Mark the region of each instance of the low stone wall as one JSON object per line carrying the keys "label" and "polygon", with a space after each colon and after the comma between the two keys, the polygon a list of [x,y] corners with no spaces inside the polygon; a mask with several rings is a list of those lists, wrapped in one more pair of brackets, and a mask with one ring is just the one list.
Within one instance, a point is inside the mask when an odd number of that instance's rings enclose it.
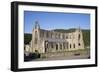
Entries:
{"label": "low stone wall", "polygon": [[58,57],[64,57],[64,56],[68,57],[72,56],[85,55],[90,55],[90,50],[89,49],[87,50],[79,50],[67,51],[60,52],[56,52],[48,53],[50,52],[46,53],[42,53],[40,54],[40,58],[45,58]]}

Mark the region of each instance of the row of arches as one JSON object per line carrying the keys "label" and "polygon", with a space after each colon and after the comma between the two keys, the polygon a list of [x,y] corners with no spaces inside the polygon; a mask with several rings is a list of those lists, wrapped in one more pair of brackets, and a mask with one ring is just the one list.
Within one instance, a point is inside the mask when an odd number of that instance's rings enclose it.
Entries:
{"label": "row of arches", "polygon": [[[40,31],[40,36],[41,38],[46,37],[44,38],[49,38],[62,39],[74,39],[75,37],[74,36],[76,35],[72,34],[62,33],[53,32],[47,31]],[[80,35],[79,34],[79,36],[80,36]]]}
{"label": "row of arches", "polygon": [[[45,41],[45,45],[44,43],[45,47],[45,52],[47,52],[49,50],[47,49],[54,50],[54,49],[58,51],[60,50],[64,50],[67,49],[76,48],[76,44],[74,42],[73,44],[66,42],[61,42],[63,43],[59,42],[60,43],[56,42],[58,43],[54,42],[51,42]],[[80,46],[80,43],[77,44]]]}

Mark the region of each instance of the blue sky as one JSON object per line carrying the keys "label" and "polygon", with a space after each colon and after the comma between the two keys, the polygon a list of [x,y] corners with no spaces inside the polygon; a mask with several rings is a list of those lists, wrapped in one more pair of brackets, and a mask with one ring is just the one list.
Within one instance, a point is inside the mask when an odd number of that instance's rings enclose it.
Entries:
{"label": "blue sky", "polygon": [[51,12],[43,12],[29,11],[24,11],[24,32],[27,33],[32,33],[32,31],[33,27],[34,29],[35,21],[38,20],[41,30],[42,29],[50,30],[55,29],[65,29],[76,28],[80,27],[82,29],[90,29],[90,14],[75,13],[65,13]]}

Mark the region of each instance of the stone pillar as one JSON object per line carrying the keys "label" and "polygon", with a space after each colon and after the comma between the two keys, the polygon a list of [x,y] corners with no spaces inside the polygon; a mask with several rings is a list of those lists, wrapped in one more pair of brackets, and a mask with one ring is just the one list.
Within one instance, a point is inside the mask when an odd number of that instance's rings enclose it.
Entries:
{"label": "stone pillar", "polygon": [[65,42],[63,42],[63,48],[65,51],[66,46],[65,48]]}
{"label": "stone pillar", "polygon": [[62,47],[62,52],[64,48],[63,47],[63,42],[61,43]]}
{"label": "stone pillar", "polygon": [[60,43],[58,43],[58,51],[60,51]]}

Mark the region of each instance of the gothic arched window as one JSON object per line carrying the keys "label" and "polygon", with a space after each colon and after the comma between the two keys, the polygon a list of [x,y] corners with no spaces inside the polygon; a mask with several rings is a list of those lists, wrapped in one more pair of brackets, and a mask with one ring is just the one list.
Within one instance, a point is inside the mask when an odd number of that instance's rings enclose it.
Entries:
{"label": "gothic arched window", "polygon": [[69,45],[68,42],[67,43],[66,47],[67,45],[67,50],[69,46],[68,45]]}
{"label": "gothic arched window", "polygon": [[68,36],[66,36],[66,39],[68,39]]}
{"label": "gothic arched window", "polygon": [[60,34],[58,34],[59,38],[60,40]]}
{"label": "gothic arched window", "polygon": [[62,37],[64,40],[65,37],[63,33]]}
{"label": "gothic arched window", "polygon": [[51,39],[53,35],[51,32]]}
{"label": "gothic arched window", "polygon": [[37,44],[37,39],[38,35],[37,37],[37,31],[35,31],[35,39],[34,43]]}
{"label": "gothic arched window", "polygon": [[73,44],[73,45],[75,49],[75,44]]}
{"label": "gothic arched window", "polygon": [[70,43],[70,47],[71,49],[71,45]]}
{"label": "gothic arched window", "polygon": [[50,42],[46,41],[45,42],[44,44],[45,48],[45,52],[47,52],[48,48],[48,43]]}
{"label": "gothic arched window", "polygon": [[60,49],[62,49],[62,44],[60,44]]}
{"label": "gothic arched window", "polygon": [[58,44],[56,44],[56,50],[58,50]]}
{"label": "gothic arched window", "polygon": [[80,33],[78,36],[78,40],[80,40]]}
{"label": "gothic arched window", "polygon": [[79,46],[82,44],[78,43]]}
{"label": "gothic arched window", "polygon": [[51,48],[53,48],[53,42],[51,42]]}
{"label": "gothic arched window", "polygon": [[65,43],[63,43],[63,49],[65,49]]}

